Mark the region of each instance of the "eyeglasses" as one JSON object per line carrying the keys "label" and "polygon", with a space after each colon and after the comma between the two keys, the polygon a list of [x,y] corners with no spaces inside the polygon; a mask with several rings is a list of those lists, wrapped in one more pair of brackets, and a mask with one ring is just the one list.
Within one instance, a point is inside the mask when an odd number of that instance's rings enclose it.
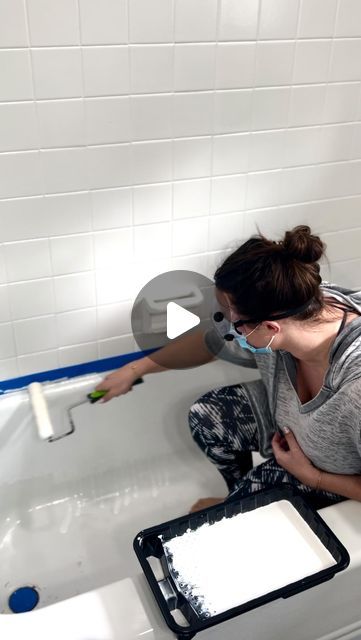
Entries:
{"label": "eyeglasses", "polygon": [[306,310],[310,304],[311,300],[306,303],[296,308],[282,312],[281,313],[261,318],[255,318],[244,320],[239,320],[233,323],[235,329],[237,333],[242,333],[238,329],[243,326],[247,324],[259,324],[267,320],[271,321],[272,320],[276,320],[285,318],[293,316],[302,312]]}
{"label": "eyeglasses", "polygon": [[[237,322],[232,323],[234,328],[237,333],[242,334],[241,328],[245,325],[255,324],[259,324],[267,320],[276,320],[284,318],[293,316],[306,310],[310,304],[311,300],[306,303],[292,310],[288,310],[271,316],[260,318],[251,318],[239,320],[235,321]],[[217,311],[213,316],[214,322],[221,322],[224,318],[223,312]]]}

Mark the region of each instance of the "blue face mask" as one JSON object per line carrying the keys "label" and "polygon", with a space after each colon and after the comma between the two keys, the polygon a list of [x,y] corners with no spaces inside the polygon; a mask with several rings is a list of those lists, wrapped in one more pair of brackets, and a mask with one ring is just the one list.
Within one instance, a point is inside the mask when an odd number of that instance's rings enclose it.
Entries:
{"label": "blue face mask", "polygon": [[216,331],[225,341],[234,340],[243,348],[249,350],[253,353],[266,354],[272,353],[270,346],[276,336],[273,336],[266,347],[257,348],[247,342],[247,337],[253,333],[261,323],[258,323],[256,327],[249,333],[245,335],[240,335],[235,329],[232,322],[224,316],[224,309],[219,305],[218,301],[215,301],[213,308],[213,313],[212,317]]}
{"label": "blue face mask", "polygon": [[248,343],[247,338],[250,335],[256,330],[259,325],[257,325],[251,332],[245,335],[241,335],[233,333],[235,339],[241,347],[249,350],[253,353],[264,354],[268,354],[272,353],[272,349],[270,347],[275,337],[274,335],[266,347],[257,348],[252,345]]}

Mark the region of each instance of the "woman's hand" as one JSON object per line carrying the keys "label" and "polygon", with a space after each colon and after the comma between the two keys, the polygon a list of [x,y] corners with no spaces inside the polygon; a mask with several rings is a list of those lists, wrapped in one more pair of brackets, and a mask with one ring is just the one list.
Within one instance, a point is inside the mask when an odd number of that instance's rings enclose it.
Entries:
{"label": "woman's hand", "polygon": [[139,376],[139,374],[125,364],[123,367],[109,374],[96,386],[95,390],[104,390],[108,391],[104,397],[98,402],[102,403],[107,402],[117,396],[125,394],[132,390],[132,386],[134,382]]}
{"label": "woman's hand", "polygon": [[319,471],[304,454],[297,441],[294,435],[288,428],[284,428],[284,437],[277,431],[273,437],[272,446],[274,455],[278,464],[304,484],[311,487],[316,487],[319,477]]}

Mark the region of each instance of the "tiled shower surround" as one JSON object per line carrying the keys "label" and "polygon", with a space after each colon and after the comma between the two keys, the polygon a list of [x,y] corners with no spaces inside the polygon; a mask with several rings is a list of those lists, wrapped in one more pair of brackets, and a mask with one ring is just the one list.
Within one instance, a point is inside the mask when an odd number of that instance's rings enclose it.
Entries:
{"label": "tiled shower surround", "polygon": [[361,286],[361,1],[353,0],[0,0],[0,379],[5,379],[137,350],[129,327],[131,303],[142,285],[159,272],[179,268],[195,270],[211,277],[222,257],[257,230],[255,225],[275,239],[294,224],[307,223],[327,242],[329,264],[323,263],[324,278],[357,288]]}

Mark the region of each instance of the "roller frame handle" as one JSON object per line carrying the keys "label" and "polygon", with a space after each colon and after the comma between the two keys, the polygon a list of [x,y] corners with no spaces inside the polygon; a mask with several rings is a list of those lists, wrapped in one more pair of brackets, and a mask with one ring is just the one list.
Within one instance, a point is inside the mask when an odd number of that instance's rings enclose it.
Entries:
{"label": "roller frame handle", "polygon": [[[96,390],[86,395],[90,403],[93,404],[95,403],[102,398],[108,393],[108,390]],[[139,384],[144,382],[143,378],[137,378],[133,383],[133,385]]]}

